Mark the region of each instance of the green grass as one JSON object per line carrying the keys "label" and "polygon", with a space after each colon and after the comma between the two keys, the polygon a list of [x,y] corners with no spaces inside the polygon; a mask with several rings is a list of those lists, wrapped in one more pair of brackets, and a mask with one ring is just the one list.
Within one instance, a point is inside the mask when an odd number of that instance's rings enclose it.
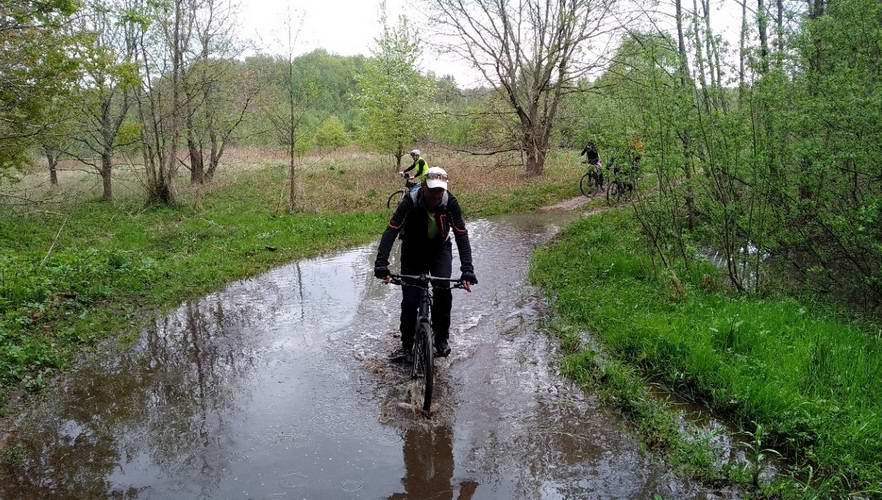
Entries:
{"label": "green grass", "polygon": [[579,196],[578,187],[575,183],[569,182],[554,184],[547,184],[540,182],[516,189],[504,196],[484,196],[472,194],[467,191],[457,196],[467,216],[471,215],[475,216],[484,217],[506,213],[520,213],[532,211],[568,198]]}
{"label": "green grass", "polygon": [[812,476],[813,486],[831,494],[848,491],[882,495],[882,393],[877,389],[882,376],[882,342],[879,329],[849,321],[830,309],[784,297],[761,298],[734,296],[722,288],[718,271],[709,265],[697,265],[677,273],[685,289],[673,285],[670,275],[655,270],[631,214],[620,209],[575,223],[549,247],[536,253],[530,277],[547,290],[563,320],[596,333],[612,356],[686,396],[706,403],[717,413],[746,430],[764,429],[766,444],[786,454],[798,479]]}

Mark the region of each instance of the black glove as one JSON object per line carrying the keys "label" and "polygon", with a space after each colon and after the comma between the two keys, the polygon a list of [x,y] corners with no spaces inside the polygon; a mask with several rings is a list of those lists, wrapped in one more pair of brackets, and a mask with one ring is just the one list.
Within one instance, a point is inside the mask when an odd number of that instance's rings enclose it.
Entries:
{"label": "black glove", "polygon": [[387,266],[375,265],[374,272],[375,277],[379,279],[384,279],[390,276],[390,272]]}
{"label": "black glove", "polygon": [[460,281],[468,282],[473,285],[478,283],[478,281],[474,272],[466,271],[461,274]]}

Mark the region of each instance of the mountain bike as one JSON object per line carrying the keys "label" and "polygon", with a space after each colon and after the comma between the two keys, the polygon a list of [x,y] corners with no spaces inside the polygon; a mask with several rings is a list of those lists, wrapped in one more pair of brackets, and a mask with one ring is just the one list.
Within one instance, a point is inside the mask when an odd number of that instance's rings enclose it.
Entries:
{"label": "mountain bike", "polygon": [[412,349],[413,361],[411,368],[411,378],[422,383],[423,401],[422,410],[427,416],[430,411],[431,401],[434,385],[434,333],[431,325],[432,285],[439,282],[451,283],[453,288],[460,288],[465,289],[463,282],[457,279],[440,278],[425,274],[419,275],[399,275],[391,274],[389,283],[401,286],[412,286],[420,289],[420,298]]}
{"label": "mountain bike", "polygon": [[391,193],[387,199],[386,205],[388,209],[393,207],[393,200],[396,207],[412,188],[418,185],[413,178],[406,174],[402,173],[400,174],[405,180],[405,187]]}
{"label": "mountain bike", "polygon": [[610,169],[613,177],[606,190],[606,201],[609,206],[616,205],[621,201],[630,199],[634,194],[638,180],[639,170],[633,165],[626,171],[619,167],[616,163],[614,157],[610,161]]}
{"label": "mountain bike", "polygon": [[603,177],[602,164],[599,162],[596,164],[587,163],[588,167],[587,172],[581,177],[579,185],[580,192],[587,197],[591,197],[597,192],[603,189],[604,180]]}

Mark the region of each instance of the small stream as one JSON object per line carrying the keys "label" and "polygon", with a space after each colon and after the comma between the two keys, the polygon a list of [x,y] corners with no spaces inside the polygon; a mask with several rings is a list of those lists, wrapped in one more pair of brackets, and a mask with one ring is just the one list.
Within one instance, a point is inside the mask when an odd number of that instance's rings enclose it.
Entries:
{"label": "small stream", "polygon": [[119,353],[111,349],[84,360],[40,400],[14,420],[14,427],[6,436],[5,465],[0,467],[0,498],[600,498],[707,497],[706,491],[673,475],[663,462],[646,454],[621,418],[557,373],[557,344],[538,329],[545,310],[539,293],[525,283],[531,250],[550,239],[572,215],[548,213],[481,220],[470,224],[479,284],[472,294],[455,292],[450,358],[438,360],[436,403],[431,420],[419,416],[412,405],[411,383],[403,370],[385,361],[395,344],[400,290],[372,278],[375,244],[284,266],[252,279],[237,282],[149,322],[134,348]]}

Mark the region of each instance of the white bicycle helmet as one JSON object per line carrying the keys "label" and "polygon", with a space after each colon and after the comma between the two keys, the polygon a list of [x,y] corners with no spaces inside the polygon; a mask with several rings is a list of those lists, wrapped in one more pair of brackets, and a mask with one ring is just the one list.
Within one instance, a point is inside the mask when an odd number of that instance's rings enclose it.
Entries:
{"label": "white bicycle helmet", "polygon": [[412,156],[421,156],[421,151],[418,149],[412,149],[409,154]]}

